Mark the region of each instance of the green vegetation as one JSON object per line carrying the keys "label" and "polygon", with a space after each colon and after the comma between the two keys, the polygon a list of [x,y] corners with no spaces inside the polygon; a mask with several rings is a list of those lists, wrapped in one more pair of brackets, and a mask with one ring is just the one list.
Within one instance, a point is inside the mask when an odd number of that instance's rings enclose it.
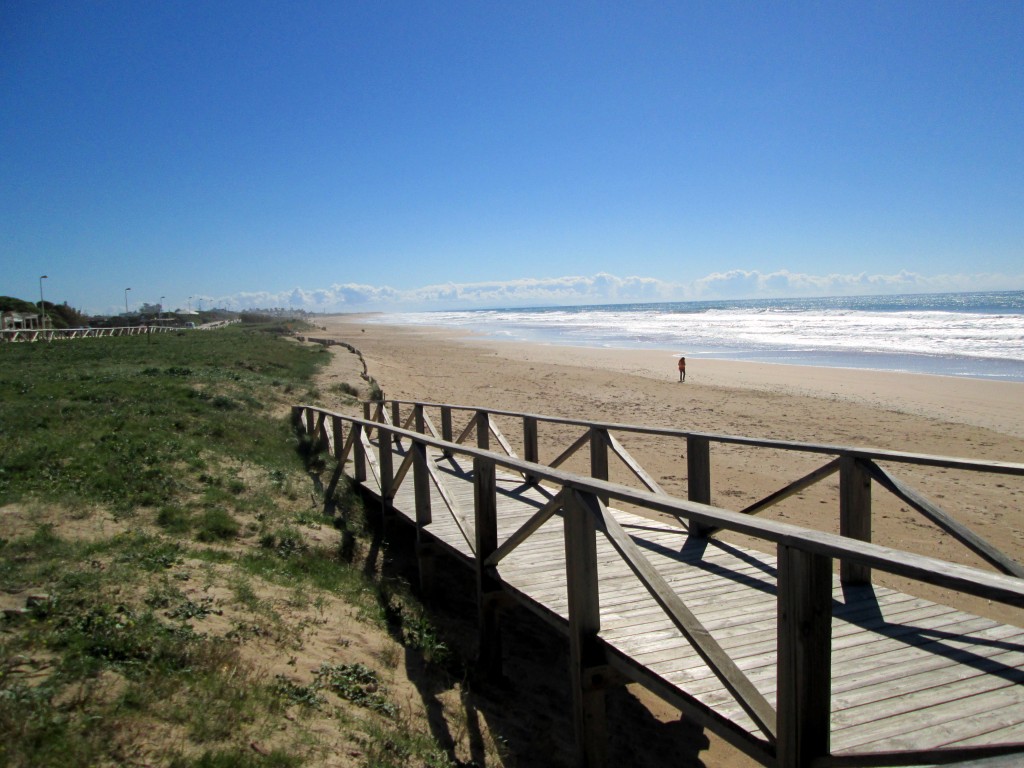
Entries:
{"label": "green vegetation", "polygon": [[[367,530],[359,499],[343,487],[335,500],[338,520],[323,517],[324,498],[315,494],[307,470],[321,460],[290,431],[288,405],[315,397],[312,378],[329,354],[322,348],[295,344],[279,322],[261,320],[210,332],[0,346],[0,516],[0,591],[6,616],[0,622],[0,765],[15,766],[158,764],[179,768],[316,766],[325,754],[346,750],[355,765],[454,765],[390,692],[385,672],[395,665],[398,651],[356,656],[347,639],[336,641],[329,656],[298,660],[315,632],[346,612],[436,664],[452,665],[451,654],[403,580],[349,565]],[[343,632],[341,625],[330,624],[332,637]]]}

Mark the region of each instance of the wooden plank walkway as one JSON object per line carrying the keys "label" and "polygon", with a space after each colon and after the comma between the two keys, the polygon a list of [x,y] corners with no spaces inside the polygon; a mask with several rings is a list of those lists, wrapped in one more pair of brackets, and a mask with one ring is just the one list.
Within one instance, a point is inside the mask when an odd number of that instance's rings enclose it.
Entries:
{"label": "wooden plank walkway", "polygon": [[[1024,630],[876,586],[844,586],[834,577],[832,589],[831,650],[831,752],[834,758],[866,752],[914,751],[1024,741]],[[771,704],[776,704],[778,604],[775,557],[714,539],[690,537],[678,526],[615,510],[615,518],[674,591]],[[702,709],[707,723],[728,738],[735,729],[750,735],[750,743],[730,739],[745,748],[764,739],[758,727],[658,605],[605,537],[597,536],[601,637],[614,667],[658,693],[674,693]],[[558,513],[496,566],[504,590],[564,632],[569,620],[563,519]],[[432,447],[427,454],[442,479],[448,500],[431,484],[432,521],[422,529],[444,549],[472,565],[474,490],[471,460],[444,457]],[[497,516],[499,545],[550,501],[555,492],[525,484],[521,476],[497,473]],[[392,507],[399,516],[416,523],[416,499],[411,475],[396,493]],[[380,489],[371,470],[363,487],[379,498]],[[448,511],[448,503],[460,514],[462,527]],[[396,468],[406,452],[395,448]]]}

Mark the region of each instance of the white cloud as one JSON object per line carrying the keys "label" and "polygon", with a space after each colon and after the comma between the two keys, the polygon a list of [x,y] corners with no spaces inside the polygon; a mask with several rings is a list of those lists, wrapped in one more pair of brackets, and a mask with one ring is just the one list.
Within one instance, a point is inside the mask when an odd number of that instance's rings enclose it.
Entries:
{"label": "white cloud", "polygon": [[541,306],[755,298],[774,298],[998,290],[1024,289],[1024,275],[966,274],[928,276],[904,271],[886,275],[870,275],[865,273],[814,275],[783,270],[767,273],[749,270],[731,270],[711,274],[690,282],[674,283],[648,277],[620,277],[605,273],[588,276],[566,276],[558,278],[532,278],[476,283],[446,283],[407,290],[351,283],[310,290],[298,287],[280,292],[249,292],[220,297],[202,297],[205,306],[222,306],[234,309],[281,307],[315,311],[412,311],[438,309]]}

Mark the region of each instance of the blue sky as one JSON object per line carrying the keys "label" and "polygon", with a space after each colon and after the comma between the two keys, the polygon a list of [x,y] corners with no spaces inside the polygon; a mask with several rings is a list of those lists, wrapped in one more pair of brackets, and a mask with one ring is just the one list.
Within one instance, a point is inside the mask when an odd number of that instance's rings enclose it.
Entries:
{"label": "blue sky", "polygon": [[95,312],[123,310],[125,286],[131,301],[198,306],[294,306],[318,311],[957,290],[1024,289],[1024,5],[1020,2],[515,2],[97,2],[4,2],[0,12],[0,294],[37,299],[39,276],[47,273],[46,298]]}

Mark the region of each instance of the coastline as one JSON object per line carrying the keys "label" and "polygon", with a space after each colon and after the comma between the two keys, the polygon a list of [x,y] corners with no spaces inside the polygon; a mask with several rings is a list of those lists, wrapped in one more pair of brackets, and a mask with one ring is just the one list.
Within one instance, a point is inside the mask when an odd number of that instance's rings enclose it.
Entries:
{"label": "coastline", "polygon": [[[958,376],[721,359],[688,357],[687,381],[683,386],[720,387],[845,402],[992,430],[1011,437],[1024,439],[1024,382],[998,381]],[[373,339],[382,334],[407,338],[412,345],[427,344],[438,345],[456,342],[482,355],[491,355],[506,360],[508,365],[523,363],[561,364],[591,371],[644,377],[659,382],[677,383],[677,351],[668,349],[641,349],[575,346],[498,339],[461,329],[438,326],[411,326],[361,322],[368,314],[327,316],[323,319],[328,330],[338,333],[359,325],[360,337]],[[496,407],[492,402],[469,403]]]}
{"label": "coastline", "polygon": [[[324,330],[311,335],[338,339],[358,348],[370,371],[388,398],[454,404],[608,422],[679,428],[686,430],[1024,463],[1024,384],[930,375],[699,359],[688,359],[687,383],[679,383],[673,351],[573,347],[498,340],[451,328],[363,323],[358,315],[323,317]],[[1024,477],[890,465],[892,471],[1014,559],[1024,561]],[[712,505],[738,511],[826,463],[821,455],[716,444],[712,449]],[[873,542],[991,571],[991,567],[883,489],[872,491]],[[762,516],[817,530],[838,533],[838,478],[837,474],[764,512]],[[686,496],[685,446],[648,436],[618,435],[631,454],[671,495]],[[1024,611],[875,571],[873,583],[1023,627]],[[331,382],[358,383],[357,358],[340,347],[331,347],[334,362],[321,380],[321,405],[362,415],[357,405],[332,401]],[[751,768],[756,764],[713,735],[701,755],[704,765]],[[580,428],[551,429],[548,424],[539,429],[541,461],[550,461],[580,435]],[[659,722],[677,722],[680,713],[636,686],[629,688]],[[520,425],[512,418],[494,417],[514,447],[519,444]],[[766,552],[764,543],[725,533],[726,540]]]}
{"label": "coastline", "polygon": [[[386,398],[479,407],[603,422],[677,428],[686,431],[918,453],[1024,464],[1024,384],[915,374],[858,371],[713,360],[688,367],[687,383],[679,383],[674,354],[658,351],[579,348],[499,341],[448,328],[361,323],[359,316],[328,317],[317,334],[357,346]],[[1024,562],[1024,477],[893,465],[897,475],[1013,558]],[[717,445],[712,451],[712,505],[738,511],[824,464],[821,455],[786,450]],[[888,492],[877,487],[872,496],[875,543],[985,569],[990,566]],[[838,479],[835,475],[762,514],[766,517],[818,530],[838,532]],[[649,436],[621,436],[626,448],[669,494],[686,496],[685,445]],[[956,607],[1024,625],[1024,613],[879,573],[880,584],[938,601],[956,600]],[[332,381],[358,382],[357,357],[335,346],[334,362],[322,380],[321,392],[329,393]],[[579,436],[579,428],[543,428],[540,435],[540,461],[550,461]],[[515,446],[521,428],[513,419],[495,419]],[[344,408],[325,393],[321,405]],[[635,482],[624,473],[616,477],[612,481]]]}

